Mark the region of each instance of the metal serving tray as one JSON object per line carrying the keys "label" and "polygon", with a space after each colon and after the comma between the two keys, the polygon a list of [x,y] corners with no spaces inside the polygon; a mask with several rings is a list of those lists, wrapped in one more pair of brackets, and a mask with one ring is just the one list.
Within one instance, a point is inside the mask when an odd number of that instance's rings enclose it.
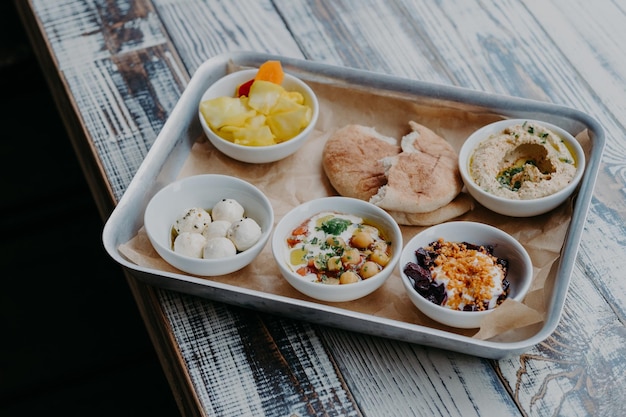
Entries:
{"label": "metal serving tray", "polygon": [[[221,54],[208,60],[198,68],[122,198],[105,225],[103,232],[103,243],[110,256],[132,275],[143,282],[170,290],[191,294],[222,302],[359,332],[496,359],[522,353],[548,337],[558,325],[599,167],[605,141],[603,129],[596,120],[586,114],[571,108],[520,98],[490,94],[466,89],[411,80],[364,71],[271,55],[248,52]],[[197,107],[202,93],[216,80],[226,74],[230,65],[257,67],[268,59],[280,59],[285,70],[305,80],[376,90],[418,99],[438,105],[456,106],[478,113],[494,113],[509,118],[534,118],[558,125],[575,135],[587,128],[592,142],[586,168],[575,203],[569,228],[557,266],[557,279],[549,297],[545,320],[540,329],[527,338],[513,342],[478,339],[425,326],[377,317],[333,306],[238,287],[202,278],[141,267],[127,260],[118,250],[118,246],[132,239],[143,225],[143,213],[150,198],[161,188],[176,179],[194,143],[202,134],[197,115]]]}

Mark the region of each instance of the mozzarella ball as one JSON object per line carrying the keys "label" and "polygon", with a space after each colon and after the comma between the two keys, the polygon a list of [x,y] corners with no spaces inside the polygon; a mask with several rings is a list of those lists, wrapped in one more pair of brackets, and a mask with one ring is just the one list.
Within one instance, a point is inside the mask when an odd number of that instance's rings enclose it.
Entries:
{"label": "mozzarella ball", "polygon": [[205,209],[195,207],[186,210],[183,214],[176,219],[174,226],[177,233],[189,232],[200,233],[204,231],[208,224],[210,224],[212,220],[211,216]]}
{"label": "mozzarella ball", "polygon": [[225,220],[231,223],[243,217],[244,215],[244,209],[239,202],[233,199],[226,198],[221,200],[215,204],[212,210],[212,216],[213,220]]}
{"label": "mozzarella ball", "polygon": [[256,221],[250,218],[242,218],[234,222],[233,222],[227,232],[227,238],[231,239],[238,250],[243,251],[254,245],[260,238],[262,234],[261,228]]}
{"label": "mozzarella ball", "polygon": [[182,232],[175,238],[174,243],[174,251],[180,254],[191,257],[196,258],[203,258],[203,249],[206,243],[206,240],[202,234],[193,232]]}
{"label": "mozzarella ball", "polygon": [[233,242],[229,239],[225,237],[214,237],[207,239],[206,244],[204,247],[203,256],[206,259],[214,259],[237,255],[237,250]]}
{"label": "mozzarella ball", "polygon": [[208,239],[214,237],[226,237],[227,230],[230,228],[231,222],[224,220],[213,220],[207,227],[202,234]]}

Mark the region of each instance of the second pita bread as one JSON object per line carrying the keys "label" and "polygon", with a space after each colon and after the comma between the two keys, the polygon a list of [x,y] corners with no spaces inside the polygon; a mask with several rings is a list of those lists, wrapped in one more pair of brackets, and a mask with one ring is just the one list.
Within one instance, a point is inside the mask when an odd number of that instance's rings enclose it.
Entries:
{"label": "second pita bread", "polygon": [[388,212],[398,224],[412,226],[432,226],[455,218],[473,209],[473,200],[468,194],[460,193],[456,198],[446,205],[430,212],[422,213],[410,213],[388,210]]}
{"label": "second pita bread", "polygon": [[463,184],[458,167],[458,157],[456,151],[446,140],[427,128],[414,122],[409,122],[413,131],[402,138],[401,146],[402,152],[397,155],[382,158],[387,183],[379,188],[377,193],[369,201],[385,210],[409,213],[425,213],[433,211],[448,204],[461,192]]}

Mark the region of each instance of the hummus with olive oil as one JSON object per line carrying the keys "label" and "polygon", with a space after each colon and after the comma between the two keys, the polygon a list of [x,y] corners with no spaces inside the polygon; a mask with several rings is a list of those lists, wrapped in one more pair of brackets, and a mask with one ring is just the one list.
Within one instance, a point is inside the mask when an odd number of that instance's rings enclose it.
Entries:
{"label": "hummus with olive oil", "polygon": [[497,196],[517,200],[528,200],[547,196],[555,193],[567,186],[576,174],[576,161],[562,138],[550,130],[536,123],[526,122],[511,126],[481,142],[475,150],[470,163],[470,173],[477,185],[486,191]]}

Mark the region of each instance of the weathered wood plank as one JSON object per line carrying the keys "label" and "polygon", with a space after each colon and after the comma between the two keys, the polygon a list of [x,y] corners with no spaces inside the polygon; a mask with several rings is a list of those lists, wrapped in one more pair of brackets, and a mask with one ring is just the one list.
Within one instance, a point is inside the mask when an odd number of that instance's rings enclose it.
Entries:
{"label": "weathered wood plank", "polygon": [[161,300],[168,307],[167,313],[171,320],[173,330],[203,409],[207,415],[255,416],[260,415],[326,415],[361,416],[350,394],[329,358],[320,339],[307,323],[284,320],[243,309],[210,302],[200,298],[162,291]]}
{"label": "weathered wood plank", "polygon": [[598,292],[591,281],[576,275],[573,285],[577,291],[570,291],[567,306],[557,329],[551,337],[521,357],[498,361],[498,370],[522,409],[529,415],[588,416],[617,416],[626,415],[626,405],[621,397],[614,395],[626,388],[626,364],[623,359],[626,342],[626,329]]}
{"label": "weathered wood plank", "polygon": [[75,101],[74,105],[101,165],[102,173],[108,179],[114,198],[119,200],[184,88],[188,77],[177,61],[159,22],[157,15],[147,1],[125,3],[63,0],[55,2],[32,1],[33,7],[40,21],[62,77]]}
{"label": "weathered wood plank", "polygon": [[357,402],[364,410],[377,416],[519,416],[519,410],[514,402],[503,400],[503,388],[489,361],[466,355],[405,343],[398,343],[385,339],[331,329],[323,329],[323,338],[331,347],[334,356]]}
{"label": "weathered wood plank", "polygon": [[279,53],[284,56],[303,58],[300,48],[290,33],[287,24],[276,11],[270,1],[229,2],[225,1],[202,2],[195,0],[160,0],[153,2],[165,27],[172,41],[188,69],[189,73],[193,73],[202,62],[220,53],[239,51],[253,51],[271,53]]}

